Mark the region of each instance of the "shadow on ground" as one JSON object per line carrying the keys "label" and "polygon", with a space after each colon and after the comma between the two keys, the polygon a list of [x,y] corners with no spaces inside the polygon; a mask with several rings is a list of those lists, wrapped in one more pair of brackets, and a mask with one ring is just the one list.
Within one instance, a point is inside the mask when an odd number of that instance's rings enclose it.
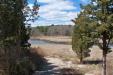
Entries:
{"label": "shadow on ground", "polygon": [[85,60],[84,59],[83,64],[96,64],[94,65],[98,64],[102,64],[104,62],[101,60]]}
{"label": "shadow on ground", "polygon": [[48,62],[43,56],[39,54],[34,50],[30,52],[30,57],[32,62],[35,66],[36,67],[35,72],[33,75],[57,75],[58,73],[58,71],[53,69],[56,67],[58,67],[51,64],[52,63],[48,63]]}
{"label": "shadow on ground", "polygon": [[70,68],[64,68],[60,70],[60,74],[58,75],[85,75],[82,73],[78,70]]}

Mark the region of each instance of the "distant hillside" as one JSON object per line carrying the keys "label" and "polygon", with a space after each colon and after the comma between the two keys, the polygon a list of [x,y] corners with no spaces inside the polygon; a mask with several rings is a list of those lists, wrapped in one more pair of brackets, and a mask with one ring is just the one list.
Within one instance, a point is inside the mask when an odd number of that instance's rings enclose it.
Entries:
{"label": "distant hillside", "polygon": [[39,36],[43,35],[52,36],[70,36],[71,35],[73,26],[71,25],[53,25],[49,26],[41,26],[33,27],[31,32],[31,36]]}

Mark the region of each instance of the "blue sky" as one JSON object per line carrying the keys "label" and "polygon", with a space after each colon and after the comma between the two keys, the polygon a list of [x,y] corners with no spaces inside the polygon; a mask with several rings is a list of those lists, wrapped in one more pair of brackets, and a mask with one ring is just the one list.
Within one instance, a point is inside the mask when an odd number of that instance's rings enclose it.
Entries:
{"label": "blue sky", "polygon": [[[88,4],[86,3],[90,0],[37,0],[40,6],[39,12],[39,16],[40,16],[38,20],[33,23],[32,22],[32,26],[47,25],[56,24],[54,25],[60,24],[64,25],[73,24],[71,21],[71,19],[73,19],[77,17],[77,13],[78,15],[80,11],[80,3],[84,4]],[[34,4],[32,3],[36,0],[28,0],[28,2],[30,7]]]}

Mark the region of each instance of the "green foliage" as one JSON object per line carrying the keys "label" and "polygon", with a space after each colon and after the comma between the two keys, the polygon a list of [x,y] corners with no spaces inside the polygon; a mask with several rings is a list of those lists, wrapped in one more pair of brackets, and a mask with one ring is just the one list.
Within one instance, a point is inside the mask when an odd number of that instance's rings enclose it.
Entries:
{"label": "green foliage", "polygon": [[111,0],[91,0],[91,3],[90,3],[84,7],[85,14],[88,16],[91,21],[88,25],[96,28],[93,28],[93,31],[90,32],[95,34],[93,35],[95,40],[96,40],[96,44],[103,50],[103,67],[104,71],[103,69],[103,74],[106,75],[106,59],[107,53],[111,52],[109,47],[110,43],[111,39],[112,41],[113,35],[113,1]]}
{"label": "green foliage", "polygon": [[27,48],[26,49],[30,47],[30,43],[28,41],[30,38],[30,33],[31,29],[28,25],[28,27],[22,26],[21,29],[21,46],[22,50],[23,48]]}
{"label": "green foliage", "polygon": [[90,52],[89,48],[93,45],[93,41],[92,40],[90,31],[92,31],[90,26],[88,24],[90,21],[86,15],[85,16],[84,12],[82,12],[78,15],[78,19],[77,17],[75,22],[75,20],[72,21],[76,24],[74,27],[72,39],[72,47],[73,49],[77,54],[80,59],[81,63],[83,59],[83,58],[89,56],[89,52]]}
{"label": "green foliage", "polygon": [[10,65],[10,74],[13,75],[32,75],[34,71],[33,71],[35,68],[31,61],[27,58],[24,58],[18,61],[16,61],[16,63]]}
{"label": "green foliage", "polygon": [[[2,51],[0,52],[4,52],[3,56],[0,57],[2,58],[6,61],[3,63],[7,66],[2,69],[5,70],[7,74],[6,75],[31,75],[33,74],[29,74],[29,69],[31,69],[30,65],[32,64],[28,62],[29,59],[25,58],[28,57],[28,58],[30,57],[26,56],[26,52],[29,49],[30,45],[28,42],[30,33],[30,28],[28,23],[26,22],[28,22],[25,17],[26,17],[26,14],[24,12],[24,7],[28,6],[27,5],[27,0],[1,0],[0,3],[0,47]],[[33,16],[38,13],[36,12],[35,11],[39,8],[34,6],[33,10],[31,10],[35,12],[35,14],[33,14]],[[22,50],[26,50],[26,51],[24,51]],[[36,5],[38,4],[34,4]],[[27,10],[26,12],[28,12]],[[1,59],[0,61],[2,61]],[[21,56],[22,55],[24,56]],[[23,59],[24,58],[26,59]],[[13,74],[12,73],[13,71]]]}
{"label": "green foliage", "polygon": [[[86,8],[84,8],[86,13],[89,17],[89,19],[92,19],[92,22],[89,23],[89,25],[96,28],[91,32],[96,33],[94,34],[98,36],[94,38],[100,38],[96,41],[98,41],[98,43],[99,46],[105,53],[106,54],[110,52],[109,49],[109,45],[111,40],[113,36],[113,13],[112,15],[113,10],[112,12],[113,6],[112,8],[113,4],[112,0],[92,0],[92,2],[88,5],[84,7]],[[103,42],[99,42],[101,39],[102,41]]]}

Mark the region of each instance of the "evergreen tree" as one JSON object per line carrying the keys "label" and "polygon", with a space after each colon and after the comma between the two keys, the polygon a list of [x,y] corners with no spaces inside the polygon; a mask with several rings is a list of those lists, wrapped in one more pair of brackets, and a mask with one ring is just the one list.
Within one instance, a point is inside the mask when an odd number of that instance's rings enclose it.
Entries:
{"label": "evergreen tree", "polygon": [[84,14],[84,11],[82,12],[77,16],[79,17],[74,20],[72,20],[75,24],[73,32],[72,41],[72,45],[73,51],[74,49],[76,53],[80,59],[81,64],[83,62],[83,58],[87,57],[88,55],[89,57],[89,51],[90,53],[89,46],[90,48],[93,44],[93,42],[91,38],[89,37],[91,37],[90,30],[91,32],[91,27],[88,26],[88,24],[90,21],[88,17]]}
{"label": "evergreen tree", "polygon": [[91,0],[91,3],[86,6],[85,6],[84,10],[86,11],[86,15],[90,17],[89,18],[93,21],[89,23],[90,26],[95,27],[95,29],[94,27],[92,34],[93,32],[94,38],[98,41],[96,42],[103,51],[103,75],[106,75],[106,57],[108,52],[109,54],[110,50],[109,45],[111,40],[113,37],[113,13],[112,15],[113,11],[112,12],[113,8],[113,1],[111,0]]}
{"label": "evergreen tree", "polygon": [[7,68],[6,70],[8,71],[4,73],[10,74],[9,73],[9,71],[11,63],[14,63],[18,58],[20,54],[20,42],[19,44],[20,38],[19,40],[20,36],[20,25],[22,25],[22,23],[23,23],[21,19],[22,19],[21,14],[22,16],[21,8],[22,10],[22,2],[24,1],[12,0],[14,1],[10,0],[4,0],[0,1],[0,12],[1,10],[0,15],[1,19],[0,20],[1,36],[0,35],[1,39],[0,38],[1,42],[1,43],[3,47],[2,46],[2,50],[4,50],[4,58],[6,62]]}
{"label": "evergreen tree", "polygon": [[[24,22],[26,21],[25,14],[23,11],[24,7],[28,6],[27,5],[27,1],[25,0],[1,0],[0,3],[0,52],[2,52],[2,54],[0,54],[1,58],[0,56],[0,67],[2,64],[3,68],[0,68],[4,71],[5,75],[30,75],[32,74],[28,74],[30,69],[21,65],[22,64],[23,64],[23,57],[24,59],[24,65],[31,64],[27,61],[29,60],[24,58],[26,58],[26,56],[21,57],[21,55],[26,53],[23,53],[23,50],[27,49],[31,46],[28,43],[30,33],[29,32],[30,29],[28,25],[27,27],[26,24],[28,22]],[[33,16],[38,13],[36,11],[37,5],[35,9],[33,7],[32,11],[36,13],[33,14]],[[20,68],[16,67],[16,65],[17,65],[20,64],[18,65],[22,67]],[[20,71],[21,69],[21,73]],[[23,67],[25,68],[22,68]]]}

